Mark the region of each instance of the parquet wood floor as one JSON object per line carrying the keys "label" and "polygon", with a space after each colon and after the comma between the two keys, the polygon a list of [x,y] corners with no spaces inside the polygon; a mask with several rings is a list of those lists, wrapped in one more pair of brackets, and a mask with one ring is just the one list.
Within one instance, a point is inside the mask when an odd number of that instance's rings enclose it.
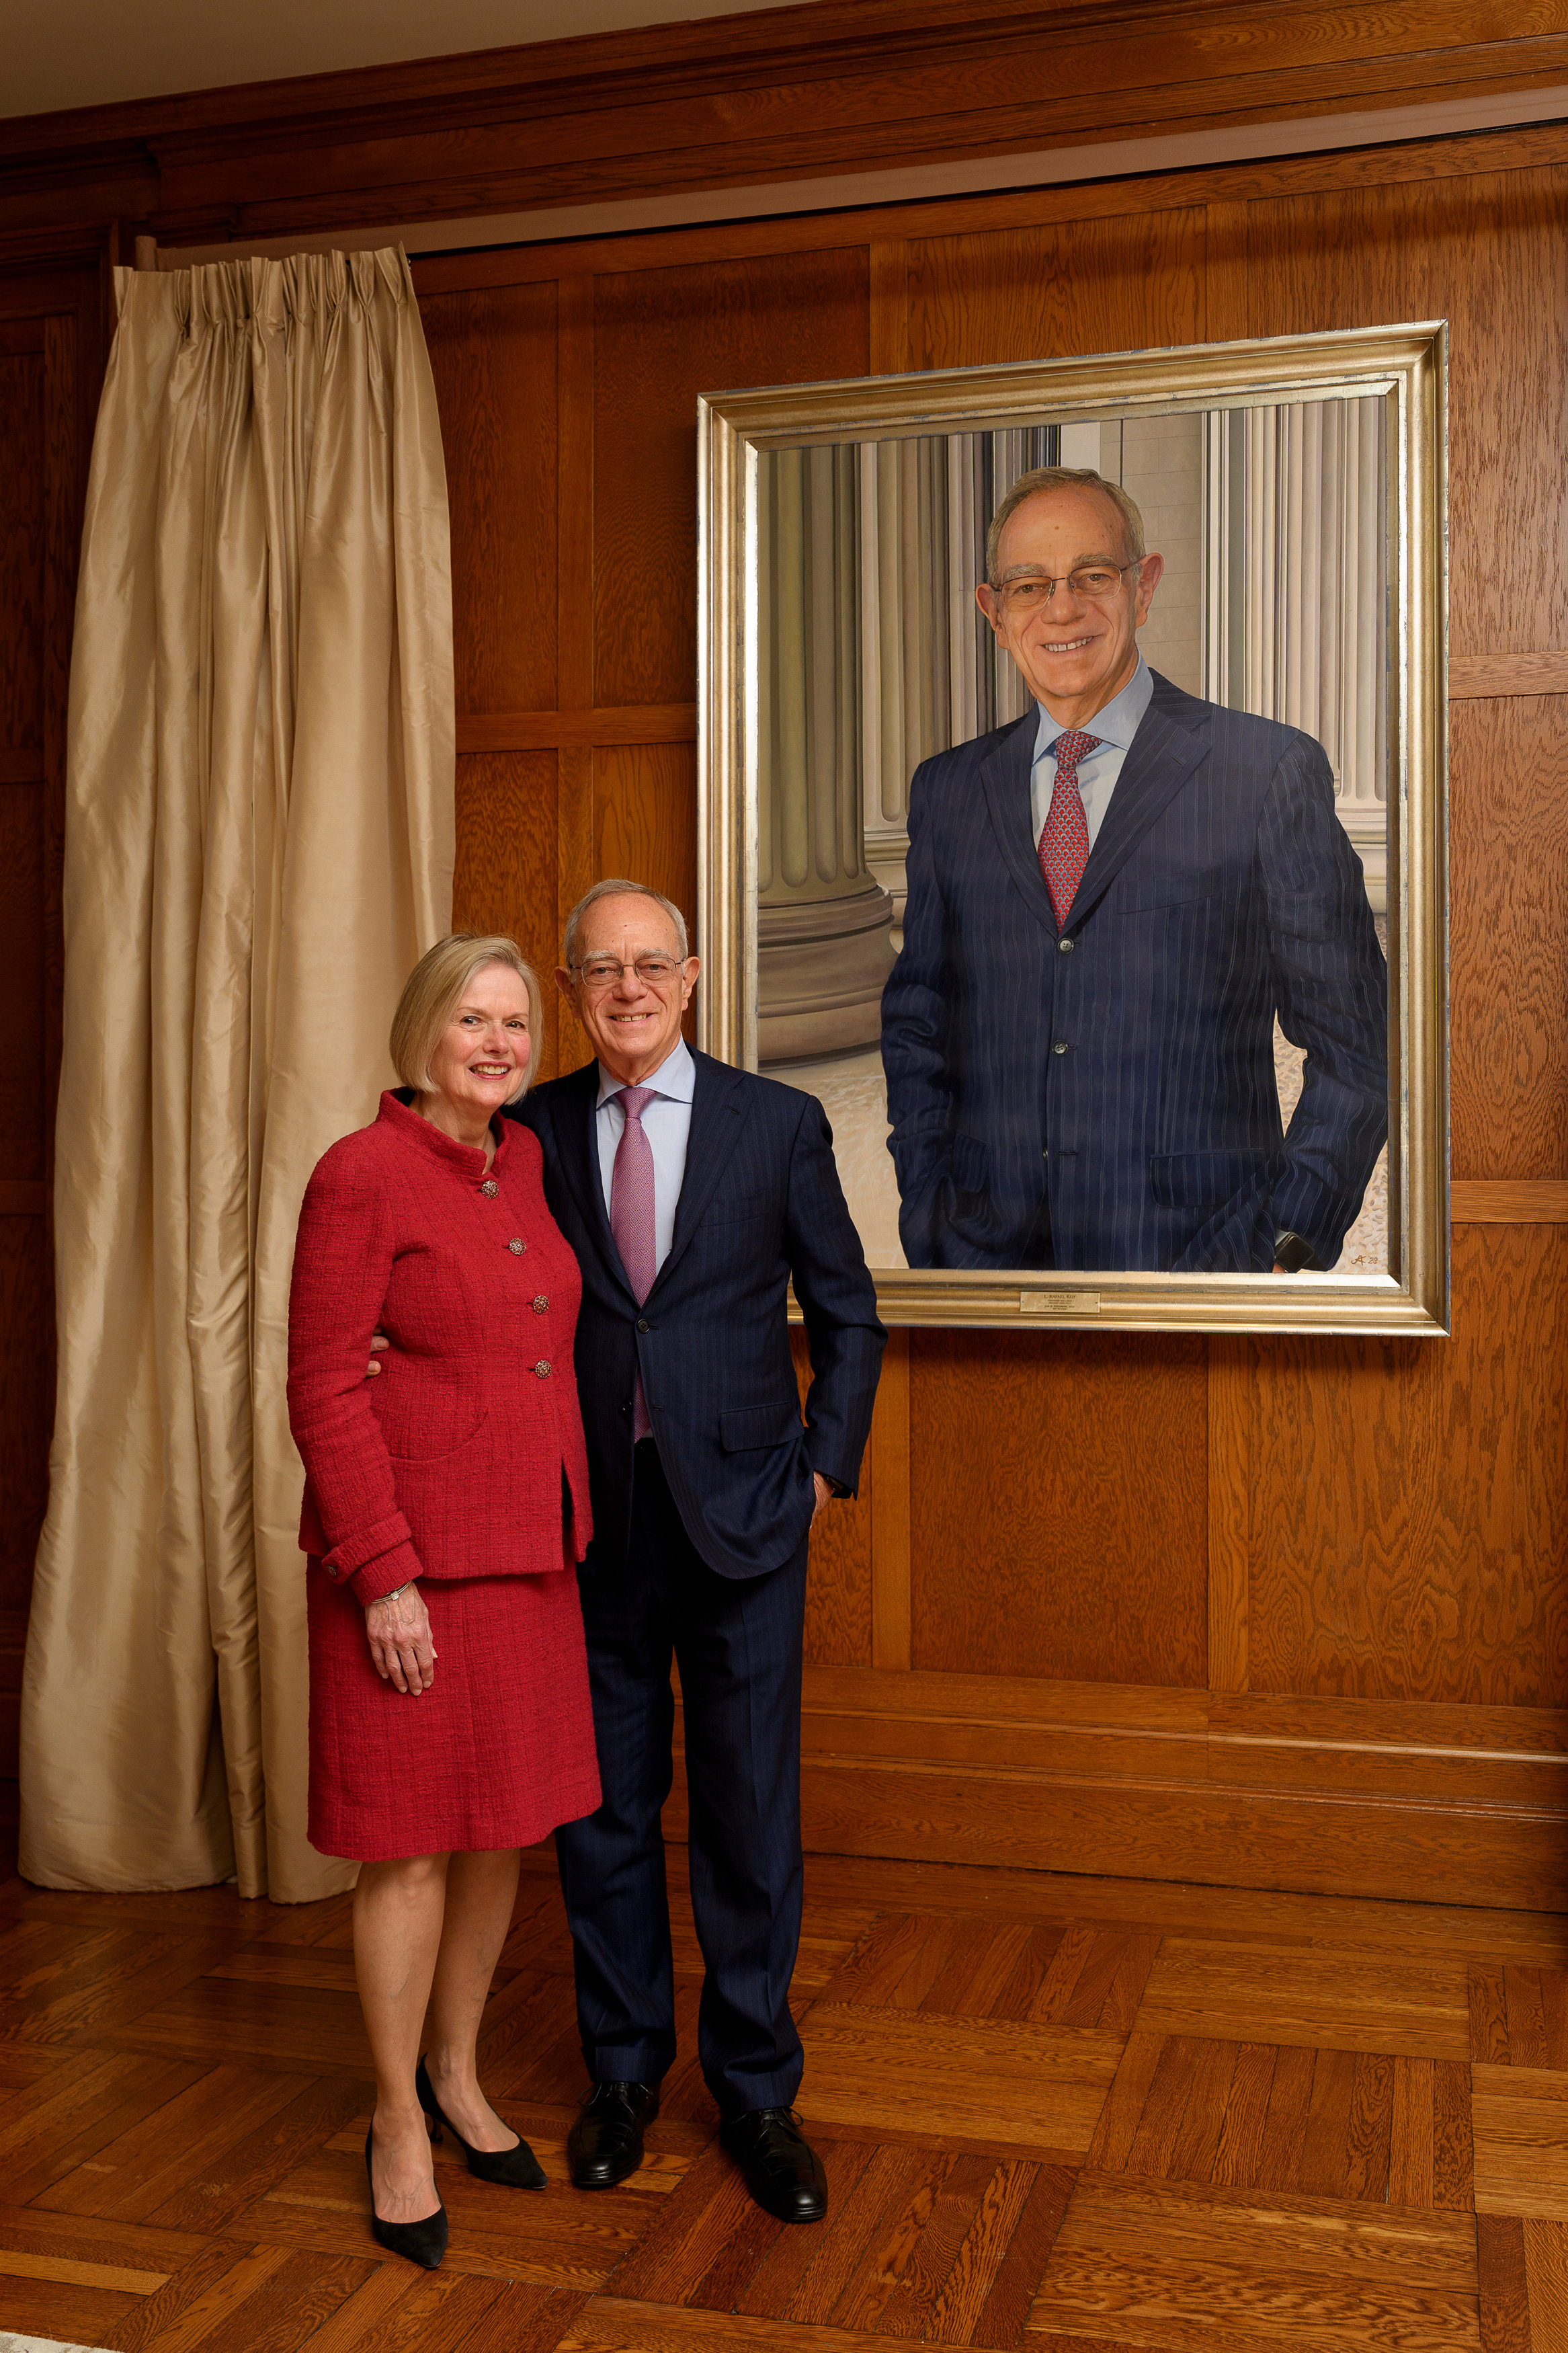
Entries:
{"label": "parquet wood floor", "polygon": [[1051,2353],[1568,2353],[1568,1919],[820,1857],[808,1863],[806,1928],[793,1996],[809,2057],[800,2105],[825,2158],[833,2201],[825,2225],[786,2230],[754,2209],[724,2152],[693,2054],[700,1959],[673,1849],[680,2047],[643,2170],[616,2192],[585,2197],[566,2182],[564,2138],[581,2085],[565,1927],[550,1854],[530,1853],[485,2031],[485,2076],[500,2108],[540,2153],[551,2186],[536,2198],[474,2183],[447,2148],[436,2156],[452,2227],[447,2266],[432,2276],[382,2255],[369,2234],[362,2150],[370,2094],[343,1899],[297,1910],[240,1902],[225,1889],[124,1899],[0,1886],[0,2343],[5,2333],[148,2353],[855,2353],[889,2339]]}

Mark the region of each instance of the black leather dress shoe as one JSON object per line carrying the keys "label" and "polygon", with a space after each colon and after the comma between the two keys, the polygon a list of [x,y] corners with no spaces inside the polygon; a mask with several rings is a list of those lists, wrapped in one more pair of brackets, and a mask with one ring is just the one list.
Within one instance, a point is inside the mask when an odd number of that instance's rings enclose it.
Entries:
{"label": "black leather dress shoe", "polygon": [[610,2188],[633,2174],[644,2160],[644,2134],[659,2111],[658,2091],[640,2083],[608,2081],[593,2084],[571,2127],[567,2144],[571,2179],[576,2187],[585,2189]]}
{"label": "black leather dress shoe", "polygon": [[784,2222],[805,2223],[823,2220],[827,2209],[827,2184],[822,2163],[805,2137],[796,2112],[784,2106],[750,2111],[721,2123],[720,2141],[742,2166],[750,2195],[763,2210]]}

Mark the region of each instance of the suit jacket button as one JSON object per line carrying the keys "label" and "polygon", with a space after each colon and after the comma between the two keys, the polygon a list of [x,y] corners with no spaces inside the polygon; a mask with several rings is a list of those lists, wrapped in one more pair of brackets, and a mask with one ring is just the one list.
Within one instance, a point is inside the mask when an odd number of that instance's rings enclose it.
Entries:
{"label": "suit jacket button", "polygon": [[510,1251],[514,1255],[520,1256],[524,1253],[526,1245],[522,1239],[514,1237],[509,1240],[507,1246]]}
{"label": "suit jacket button", "polygon": [[1058,943],[1058,953],[1063,954],[1071,953],[1075,944],[1071,937],[1063,937]]}
{"label": "suit jacket button", "polygon": [[1053,1051],[1058,1055],[1066,1054],[1068,1049],[1066,1041],[1057,1041],[1053,1047]]}
{"label": "suit jacket button", "polygon": [[637,1322],[637,1328],[639,1333],[647,1333],[651,1327],[647,1319],[639,1318]]}
{"label": "suit jacket button", "polygon": [[551,1366],[548,1360],[539,1360],[533,1367],[537,1377],[542,1379],[550,1374]]}
{"label": "suit jacket button", "polygon": [[486,1198],[494,1198],[499,1193],[499,1184],[492,1177],[484,1181],[480,1187],[481,1194]]}
{"label": "suit jacket button", "polygon": [[531,1304],[533,1312],[537,1314],[542,1314],[547,1312],[549,1305],[548,1296],[544,1294],[538,1294],[533,1298]]}
{"label": "suit jacket button", "polygon": [[323,1563],[327,1575],[334,1581],[338,1581],[340,1575],[339,1567]]}

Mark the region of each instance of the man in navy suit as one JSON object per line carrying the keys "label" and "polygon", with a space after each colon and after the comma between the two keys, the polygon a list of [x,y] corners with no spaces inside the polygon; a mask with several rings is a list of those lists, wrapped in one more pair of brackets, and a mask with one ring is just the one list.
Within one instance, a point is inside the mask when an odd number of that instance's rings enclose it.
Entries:
{"label": "man in navy suit", "polygon": [[[699,2020],[700,2061],[721,2113],[721,2134],[759,2203],[786,2221],[815,2221],[826,2211],[826,2176],[791,2110],[804,2060],[787,2000],[802,1914],[798,1734],[808,1530],[831,1495],[854,1492],[869,1427],[885,1334],[816,1100],[688,1050],[679,1025],[698,975],[679,909],[643,885],[611,880],[590,891],[569,917],[558,981],[595,1048],[597,1060],[527,1095],[515,1112],[541,1138],[548,1205],[577,1256],[584,1283],[574,1358],[589,1452],[595,1535],[581,1580],[603,1798],[597,1813],[556,1833],[590,2089],[569,2137],[571,2175],[580,2188],[608,2187],[635,2170],[675,2046],[672,1960],[659,1811],[672,1782],[671,1650],[679,1666],[689,1808],[689,1887],[706,1968]],[[803,1424],[785,1318],[791,1280],[807,1330],[813,1374]]]}
{"label": "man in navy suit", "polygon": [[[1199,701],[1147,670],[1136,641],[1163,570],[1131,497],[1096,474],[1047,467],[1022,478],[993,522],[979,604],[1038,704],[1037,713],[924,762],[911,783],[905,944],[882,997],[882,1045],[905,1253],[913,1267],[1281,1271],[1332,1268],[1376,1163],[1387,1129],[1387,980],[1358,861],[1334,811],[1331,771],[1322,747],[1297,730]],[[1272,1054],[1275,1018],[1305,1053],[1303,1090],[1287,1134],[1280,1119]]]}

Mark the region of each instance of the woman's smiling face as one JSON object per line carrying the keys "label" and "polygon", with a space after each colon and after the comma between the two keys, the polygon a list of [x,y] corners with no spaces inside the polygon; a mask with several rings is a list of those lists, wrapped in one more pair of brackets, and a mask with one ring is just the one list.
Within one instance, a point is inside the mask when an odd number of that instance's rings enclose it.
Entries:
{"label": "woman's smiling face", "polygon": [[432,1092],[445,1101],[466,1120],[488,1120],[518,1092],[534,1047],[529,1034],[529,1000],[523,979],[507,965],[487,965],[471,978],[430,1054],[428,1067]]}

